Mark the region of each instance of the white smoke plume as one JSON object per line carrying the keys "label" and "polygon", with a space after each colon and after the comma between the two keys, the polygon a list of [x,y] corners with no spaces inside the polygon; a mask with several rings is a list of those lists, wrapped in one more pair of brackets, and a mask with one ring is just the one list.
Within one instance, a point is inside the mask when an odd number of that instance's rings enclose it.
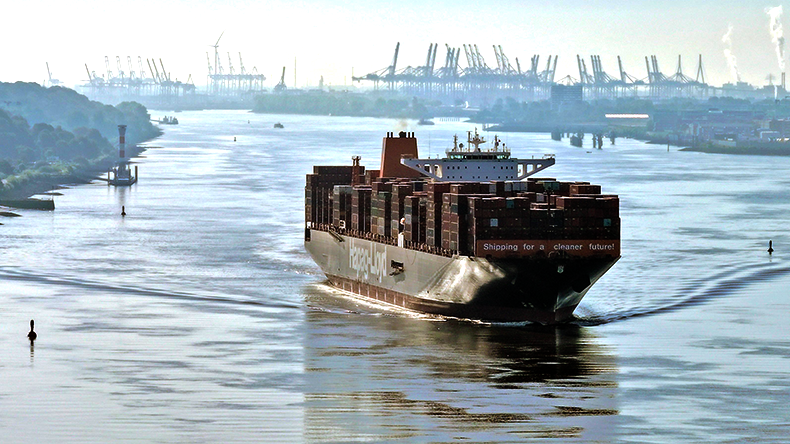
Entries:
{"label": "white smoke plume", "polygon": [[729,24],[727,33],[722,37],[722,41],[726,46],[724,50],[724,55],[728,65],[730,72],[732,80],[735,83],[740,82],[740,75],[738,71],[737,65],[737,61],[735,56],[732,52],[732,43],[731,36],[733,29],[733,25]]}
{"label": "white smoke plume", "polygon": [[785,63],[784,48],[785,40],[783,36],[783,29],[781,21],[781,17],[783,13],[783,9],[782,5],[764,9],[769,16],[769,31],[772,38],[772,42],[775,44],[776,53],[780,70],[781,72],[785,72]]}

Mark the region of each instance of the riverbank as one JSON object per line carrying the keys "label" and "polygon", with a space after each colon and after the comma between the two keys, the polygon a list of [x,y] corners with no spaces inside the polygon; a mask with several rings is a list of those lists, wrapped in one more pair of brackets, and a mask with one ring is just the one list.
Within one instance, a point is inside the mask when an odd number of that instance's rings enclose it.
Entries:
{"label": "riverbank", "polygon": [[[58,189],[62,189],[75,185],[87,184],[97,179],[115,165],[117,160],[113,157],[109,157],[104,160],[100,161],[95,164],[81,167],[78,166],[74,171],[68,174],[50,175],[43,175],[35,177],[24,183],[10,189],[0,188],[0,201],[5,200],[22,200]],[[137,157],[149,147],[136,146],[127,148],[127,152],[130,158]]]}
{"label": "riverbank", "polygon": [[[487,131],[513,132],[532,133],[550,133],[556,131],[563,133],[602,133],[607,132],[611,129],[606,123],[568,123],[564,124],[552,123],[502,123],[498,124],[493,124],[486,127]],[[472,118],[470,122],[476,122]]]}
{"label": "riverbank", "polygon": [[759,146],[761,147],[751,146],[739,146],[732,147],[712,145],[707,146],[687,147],[680,149],[680,151],[685,151],[709,153],[722,154],[745,155],[776,156],[790,156],[790,145],[784,144],[771,147]]}

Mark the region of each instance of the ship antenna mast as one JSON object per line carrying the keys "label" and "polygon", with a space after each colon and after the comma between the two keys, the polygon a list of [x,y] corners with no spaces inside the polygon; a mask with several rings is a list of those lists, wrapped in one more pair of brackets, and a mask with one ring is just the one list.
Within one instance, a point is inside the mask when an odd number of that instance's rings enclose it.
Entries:
{"label": "ship antenna mast", "polygon": [[477,128],[475,128],[475,135],[473,139],[471,136],[471,131],[467,131],[468,135],[468,145],[474,145],[474,152],[480,152],[479,145],[486,142],[485,141],[484,139],[479,137],[477,130]]}

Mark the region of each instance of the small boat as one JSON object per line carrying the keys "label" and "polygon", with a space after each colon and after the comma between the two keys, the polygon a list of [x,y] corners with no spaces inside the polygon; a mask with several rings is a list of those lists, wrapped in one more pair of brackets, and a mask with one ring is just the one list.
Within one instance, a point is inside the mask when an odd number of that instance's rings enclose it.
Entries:
{"label": "small boat", "polygon": [[423,118],[418,121],[418,125],[433,125],[435,124],[432,120]]}
{"label": "small boat", "polygon": [[173,117],[166,116],[161,119],[157,121],[158,123],[171,125],[175,125],[179,124],[178,119],[174,117]]}
{"label": "small boat", "polygon": [[274,128],[278,128],[280,129],[285,127],[279,122],[278,122],[274,124]]}

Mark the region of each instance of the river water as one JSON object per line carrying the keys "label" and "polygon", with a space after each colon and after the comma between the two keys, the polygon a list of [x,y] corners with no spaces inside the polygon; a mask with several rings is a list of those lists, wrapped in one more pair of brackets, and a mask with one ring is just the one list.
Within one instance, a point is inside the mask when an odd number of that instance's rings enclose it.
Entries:
{"label": "river water", "polygon": [[[576,311],[577,321],[558,327],[491,325],[438,319],[361,303],[329,289],[302,246],[304,176],[316,164],[350,164],[351,155],[361,155],[364,166],[378,168],[382,136],[389,131],[416,131],[422,155],[442,153],[456,133],[463,138],[471,124],[439,121],[430,128],[390,119],[258,115],[236,111],[180,112],[178,126],[168,126],[139,160],[140,182],[127,190],[98,182],[62,190],[54,212],[16,211],[24,217],[0,219],[0,423],[1,443],[400,442],[786,442],[790,431],[790,262],[790,158],[709,155],[622,139],[599,150],[573,148],[542,134],[501,134],[516,157],[554,153],[558,163],[541,176],[590,181],[621,197],[622,259],[593,288]],[[29,319],[35,319],[39,337],[33,346],[26,339]],[[769,239],[777,251],[767,255]]]}

